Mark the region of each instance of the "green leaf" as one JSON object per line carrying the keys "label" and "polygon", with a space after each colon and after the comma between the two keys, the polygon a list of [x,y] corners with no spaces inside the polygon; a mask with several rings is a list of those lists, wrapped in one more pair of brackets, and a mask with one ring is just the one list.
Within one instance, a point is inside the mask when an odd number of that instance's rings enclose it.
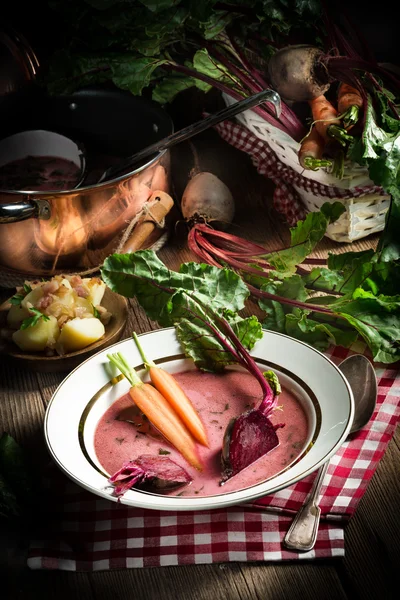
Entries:
{"label": "green leaf", "polygon": [[375,260],[373,272],[367,280],[363,287],[366,289],[376,289],[375,294],[393,295],[397,294],[400,289],[400,260],[387,261]]}
{"label": "green leaf", "polygon": [[15,493],[19,496],[29,498],[33,493],[34,485],[31,467],[26,454],[22,448],[10,434],[4,432],[0,438],[0,474],[4,477]]}
{"label": "green leaf", "polygon": [[100,313],[96,307],[92,304],[91,304],[93,312],[93,316],[96,318],[100,319],[101,316]]}
{"label": "green leaf", "polygon": [[20,305],[22,301],[27,294],[32,291],[32,287],[29,284],[25,283],[23,285],[23,292],[25,293],[18,293],[13,296],[10,300],[11,305]]}
{"label": "green leaf", "polygon": [[392,120],[388,121],[386,116],[381,119],[385,125],[390,127],[388,131],[379,126],[371,97],[369,97],[366,111],[365,126],[361,137],[349,147],[348,155],[351,160],[367,165],[370,178],[377,185],[381,186],[391,197],[391,205],[386,217],[385,228],[380,237],[377,250],[380,261],[387,262],[400,259],[400,243],[398,233],[400,226],[400,124],[398,120],[396,128]]}
{"label": "green leaf", "polygon": [[277,280],[273,280],[263,284],[260,289],[272,294],[278,295],[284,298],[294,299],[302,301],[306,300],[308,296],[303,279],[300,275],[294,274],[287,277],[281,281]]}
{"label": "green leaf", "polygon": [[24,294],[16,294],[10,298],[10,304],[15,305],[20,305],[25,296]]}
{"label": "green leaf", "polygon": [[193,68],[200,73],[207,75],[213,79],[220,81],[231,87],[235,82],[239,85],[239,81],[235,76],[231,74],[225,66],[211,56],[207,50],[203,48],[203,49],[197,51],[193,58]]}
{"label": "green leaf", "polygon": [[392,185],[390,189],[392,193],[391,203],[386,217],[385,228],[380,237],[377,249],[380,261],[385,262],[397,261],[400,260],[400,239],[399,235],[400,227],[400,191],[398,187],[394,188]]}
{"label": "green leaf", "polygon": [[243,346],[249,350],[262,335],[261,325],[255,316],[243,320],[237,313],[242,309],[249,294],[247,287],[237,274],[227,269],[221,269],[198,263],[183,263],[179,272],[169,271],[151,249],[128,254],[115,254],[107,258],[101,270],[103,279],[110,289],[124,296],[137,298],[149,317],[158,321],[161,325],[168,326],[174,325],[185,352],[192,357],[199,368],[214,370],[221,370],[227,365],[238,361],[235,344],[227,339],[226,324],[230,326]]}
{"label": "green leaf", "polygon": [[291,244],[290,248],[265,255],[265,260],[273,266],[279,271],[293,271],[298,264],[302,263],[307,256],[311,253],[315,246],[324,237],[328,225],[338,219],[345,209],[342,203],[336,202],[332,203],[324,203],[320,211],[308,213],[304,221],[299,221],[294,228],[291,228]]}
{"label": "green leaf", "polygon": [[286,333],[286,313],[284,309],[283,305],[276,301],[259,300],[260,307],[264,310],[266,315],[263,321],[263,327],[268,330],[274,331],[280,333]]}
{"label": "green leaf", "polygon": [[317,267],[311,270],[309,274],[302,276],[304,284],[308,290],[347,294],[351,296],[355,289],[360,286],[371,291],[376,295],[380,294],[393,295],[400,289],[400,264],[393,262],[378,262],[376,253],[372,250],[359,252],[352,252],[335,255],[330,254],[328,258],[328,268]]}
{"label": "green leaf", "polygon": [[143,27],[147,36],[151,38],[156,37],[163,40],[163,47],[169,46],[173,43],[175,43],[180,40],[184,41],[186,31],[185,28],[186,22],[189,15],[189,9],[181,2],[179,6],[175,6],[170,10],[157,12],[157,16],[151,15],[152,16],[146,15],[143,21]]}
{"label": "green leaf", "polygon": [[[306,300],[308,295],[302,278],[298,275],[291,274],[285,279],[281,281],[272,279],[266,283],[264,278],[260,287],[262,291],[284,298],[288,298],[302,301]],[[280,303],[280,302],[261,297],[258,301],[260,308],[264,311],[266,315],[263,321],[263,326],[267,329],[278,332],[286,333],[286,313],[292,311],[291,307]]]}
{"label": "green leaf", "polygon": [[140,0],[141,3],[152,12],[158,12],[176,6],[177,2],[176,0]]}
{"label": "green leaf", "polygon": [[355,342],[358,336],[357,332],[347,329],[341,328],[337,319],[336,323],[324,322],[320,322],[309,317],[307,312],[296,309],[291,313],[286,315],[286,334],[311,345],[322,351],[326,350],[331,345],[339,345],[344,347],[348,347]]}
{"label": "green leaf", "polygon": [[383,88],[382,91],[376,90],[375,95],[378,105],[379,109],[378,114],[379,112],[380,119],[382,126],[385,130],[393,133],[397,133],[400,128],[400,121],[394,117],[389,104],[389,99],[395,104],[396,99],[390,90]]}
{"label": "green leaf", "polygon": [[163,38],[158,36],[149,38],[142,35],[138,40],[137,44],[132,47],[132,50],[137,53],[146,57],[154,57],[155,61],[161,57],[159,56],[163,51]]}
{"label": "green leaf", "polygon": [[204,22],[201,29],[202,29],[204,37],[207,40],[213,39],[220,35],[225,29],[235,18],[235,14],[225,11],[215,11],[209,18],[206,22]]}
{"label": "green leaf", "polygon": [[[388,133],[379,127],[376,121],[376,116],[371,97],[369,95],[365,115],[365,124],[361,138],[363,146],[363,150],[362,159],[366,160],[379,158],[379,151],[382,144],[388,137]],[[351,152],[350,157],[351,159]]]}
{"label": "green leaf", "polygon": [[[215,336],[210,336],[210,330],[197,320],[181,319],[176,325],[176,330],[177,336],[184,350],[186,355],[190,356],[198,368],[203,370],[216,372],[223,371],[226,366],[237,362],[231,354],[222,345]],[[230,324],[243,345],[248,350],[252,349],[256,341],[262,338],[262,330],[261,325],[256,317],[252,316],[245,319],[224,312],[224,317]]]}
{"label": "green leaf", "polygon": [[267,370],[263,374],[265,378],[268,382],[273,392],[274,396],[276,396],[280,394],[282,390],[281,391],[281,386],[278,378],[276,374],[276,373],[271,370]]}
{"label": "green leaf", "polygon": [[44,314],[38,309],[34,307],[30,307],[29,312],[33,315],[23,320],[20,326],[20,329],[23,330],[34,326],[42,319],[47,322],[50,318],[50,317]]}
{"label": "green leaf", "polygon": [[114,59],[110,64],[112,75],[112,80],[115,85],[122,89],[128,90],[135,95],[141,95],[142,91],[151,83],[153,72],[159,67],[168,62],[164,59],[156,59],[153,57],[137,57],[128,55],[118,60]]}
{"label": "green leaf", "polygon": [[152,93],[152,99],[161,104],[165,104],[169,103],[181,92],[192,87],[196,86],[198,82],[193,78],[177,74],[176,76],[169,75],[165,77],[158,83],[154,87]]}
{"label": "green leaf", "polygon": [[399,336],[400,324],[400,296],[387,296],[381,295],[376,297],[371,293],[360,288],[356,292],[354,301],[343,303],[342,307],[339,302],[335,308],[335,313],[341,316],[357,330],[367,343],[376,361],[386,363],[393,363],[400,359],[400,340]]}
{"label": "green leaf", "polygon": [[102,277],[111,290],[130,298],[136,297],[150,318],[159,321],[161,325],[170,325],[171,318],[165,308],[176,290],[184,289],[189,294],[195,292],[207,298],[207,302],[217,310],[227,309],[238,311],[244,307],[244,303],[249,294],[248,288],[238,275],[229,270],[196,263],[184,263],[181,267],[179,272],[171,271],[161,262],[152,250],[144,250],[133,253],[112,255],[106,259],[101,270]]}
{"label": "green leaf", "polygon": [[303,281],[306,288],[311,290],[329,292],[334,292],[338,291],[343,282],[343,276],[341,273],[322,267],[317,267],[312,269],[309,273],[303,276]]}
{"label": "green leaf", "polygon": [[372,261],[374,256],[373,249],[359,252],[349,252],[336,255],[330,254],[328,258],[328,266],[332,273],[334,271],[338,279],[332,291],[340,292],[344,294],[352,294],[354,290],[365,282],[369,275],[373,272],[374,266]]}

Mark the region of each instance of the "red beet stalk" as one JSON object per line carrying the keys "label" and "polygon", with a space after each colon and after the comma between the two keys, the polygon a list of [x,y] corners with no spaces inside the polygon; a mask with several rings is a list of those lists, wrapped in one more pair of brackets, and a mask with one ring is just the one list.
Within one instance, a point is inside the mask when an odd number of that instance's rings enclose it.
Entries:
{"label": "red beet stalk", "polygon": [[[266,253],[263,247],[228,233],[214,230],[206,224],[198,223],[193,225],[188,235],[188,245],[192,252],[198,256],[200,260],[214,266],[222,267],[227,266],[240,273],[268,278],[274,269],[267,261],[260,260]],[[332,315],[332,311],[328,308],[310,303],[295,300],[267,292],[247,283],[250,292],[257,297],[273,300],[302,309]],[[325,261],[318,259],[307,259],[308,264],[324,264]],[[305,271],[298,267],[298,271]]]}

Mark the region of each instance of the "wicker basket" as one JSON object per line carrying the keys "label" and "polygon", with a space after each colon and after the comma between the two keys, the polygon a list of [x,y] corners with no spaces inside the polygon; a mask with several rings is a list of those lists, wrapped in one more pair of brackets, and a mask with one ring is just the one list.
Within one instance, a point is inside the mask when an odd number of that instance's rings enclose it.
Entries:
{"label": "wicker basket", "polygon": [[[288,183],[297,193],[306,211],[318,211],[325,202],[342,202],[346,210],[338,220],[329,226],[326,234],[330,239],[340,242],[351,242],[382,230],[384,226],[386,214],[390,204],[390,197],[380,187],[375,185],[369,178],[367,169],[350,161],[346,162],[343,179],[339,179],[330,174],[324,168],[317,171],[305,171],[298,162],[299,143],[282,131],[269,124],[253,111],[249,110],[237,115],[236,120],[243,125],[248,132],[263,142],[274,155],[273,161],[276,167],[270,177],[275,181],[281,180],[286,188]],[[223,93],[224,102],[229,105],[237,101],[231,97]]]}

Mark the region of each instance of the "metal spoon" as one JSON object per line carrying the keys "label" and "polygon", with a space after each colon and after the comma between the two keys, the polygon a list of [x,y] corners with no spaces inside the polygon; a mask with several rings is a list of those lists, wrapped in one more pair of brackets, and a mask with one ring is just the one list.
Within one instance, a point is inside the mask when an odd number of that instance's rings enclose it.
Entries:
{"label": "metal spoon", "polygon": [[274,105],[276,116],[279,117],[281,110],[281,102],[279,94],[273,90],[263,90],[263,91],[235,103],[223,109],[164,138],[150,145],[131,156],[125,159],[120,163],[109,168],[103,173],[98,182],[112,179],[128,170],[132,170],[136,164],[152,155],[167,149],[190,138],[223,121],[251,108],[255,107],[265,102],[269,102]]}
{"label": "metal spoon", "polygon": [[[359,430],[370,420],[375,408],[377,396],[377,382],[375,372],[370,361],[362,355],[353,355],[341,362],[339,368],[343,373],[348,381],[353,392],[355,404],[355,413],[349,435]],[[321,487],[330,461],[326,461],[319,469],[308,498],[294,519],[283,541],[284,545],[289,549],[301,551],[309,551],[314,547],[317,535],[321,512],[320,508],[317,504]]]}

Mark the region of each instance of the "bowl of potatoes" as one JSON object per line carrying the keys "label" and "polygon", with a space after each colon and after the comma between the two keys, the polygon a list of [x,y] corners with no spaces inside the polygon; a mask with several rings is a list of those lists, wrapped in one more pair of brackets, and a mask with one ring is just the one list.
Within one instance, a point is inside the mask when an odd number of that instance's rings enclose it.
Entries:
{"label": "bowl of potatoes", "polygon": [[99,277],[82,277],[78,275],[58,275],[48,280],[26,281],[23,286],[16,289],[15,294],[0,306],[0,328],[1,336],[0,349],[2,353],[32,369],[49,372],[71,370],[92,354],[119,340],[122,336],[128,316],[128,303],[125,298],[112,292]]}

